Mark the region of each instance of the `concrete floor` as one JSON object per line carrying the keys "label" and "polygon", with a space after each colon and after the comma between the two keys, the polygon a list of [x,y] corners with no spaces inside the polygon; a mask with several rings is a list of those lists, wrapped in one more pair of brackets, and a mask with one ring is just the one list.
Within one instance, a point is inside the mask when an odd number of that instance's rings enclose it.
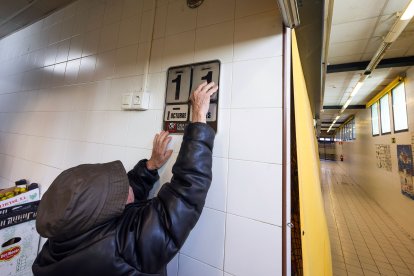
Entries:
{"label": "concrete floor", "polygon": [[333,276],[352,275],[414,275],[414,242],[379,205],[369,197],[359,185],[352,180],[335,161],[321,161],[321,169],[322,189],[331,245],[333,272]]}

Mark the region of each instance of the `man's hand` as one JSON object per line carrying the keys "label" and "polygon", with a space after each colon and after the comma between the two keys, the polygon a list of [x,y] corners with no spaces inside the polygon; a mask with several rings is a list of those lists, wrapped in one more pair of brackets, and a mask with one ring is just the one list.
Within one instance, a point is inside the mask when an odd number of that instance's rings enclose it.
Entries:
{"label": "man's hand", "polygon": [[150,160],[147,161],[146,165],[148,170],[153,170],[161,168],[167,161],[171,156],[173,151],[171,150],[167,150],[167,147],[172,138],[169,135],[168,137],[169,133],[168,131],[162,131],[154,137],[152,153]]}
{"label": "man's hand", "polygon": [[192,122],[199,122],[206,123],[206,117],[209,107],[210,101],[210,97],[218,90],[218,86],[213,82],[209,83],[205,82],[198,86],[196,90],[192,93],[191,97],[192,107]]}

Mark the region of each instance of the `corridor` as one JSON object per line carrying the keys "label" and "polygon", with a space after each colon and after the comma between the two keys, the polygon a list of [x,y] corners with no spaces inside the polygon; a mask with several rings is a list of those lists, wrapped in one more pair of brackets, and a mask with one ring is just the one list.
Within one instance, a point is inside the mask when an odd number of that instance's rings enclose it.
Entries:
{"label": "corridor", "polygon": [[414,275],[414,238],[410,238],[382,208],[374,201],[347,175],[337,162],[327,161],[321,161],[321,169],[322,191],[331,244],[333,276],[352,275]]}

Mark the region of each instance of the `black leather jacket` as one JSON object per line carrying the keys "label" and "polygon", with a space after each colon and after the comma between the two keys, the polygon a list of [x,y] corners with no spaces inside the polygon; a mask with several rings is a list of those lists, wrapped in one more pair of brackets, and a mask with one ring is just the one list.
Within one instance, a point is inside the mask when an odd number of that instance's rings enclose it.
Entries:
{"label": "black leather jacket", "polygon": [[187,127],[178,157],[172,171],[173,175],[171,182],[163,185],[157,196],[149,200],[146,199],[150,190],[155,182],[159,179],[158,173],[146,169],[145,160],[141,160],[127,175],[133,188],[136,199],[134,203],[127,205],[122,215],[71,239],[63,241],[56,241],[49,239],[45,244],[33,265],[33,271],[35,275],[79,276],[84,275],[92,276],[97,275],[166,275],[166,266],[182,246],[187,237],[199,218],[203,208],[212,177],[212,151],[215,133],[208,125],[200,123],[193,123]]}

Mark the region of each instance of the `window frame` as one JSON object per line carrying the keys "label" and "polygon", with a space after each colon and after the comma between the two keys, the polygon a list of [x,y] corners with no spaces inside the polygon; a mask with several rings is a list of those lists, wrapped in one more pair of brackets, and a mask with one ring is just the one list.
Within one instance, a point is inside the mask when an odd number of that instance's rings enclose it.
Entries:
{"label": "window frame", "polygon": [[[394,133],[408,132],[409,130],[408,116],[407,101],[405,85],[404,81],[403,81],[392,89],[391,94],[391,99],[392,115],[393,129]],[[404,89],[404,97],[406,114],[407,122],[407,128],[405,129],[397,130],[395,129],[395,125],[394,106],[394,100],[393,93],[395,89],[396,88],[401,85],[403,85]]]}
{"label": "window frame", "polygon": [[[379,101],[371,105],[371,133],[373,137],[379,136],[381,132],[380,128],[379,105]],[[376,134],[374,134],[373,113],[373,106],[374,106],[376,105],[377,116],[376,124],[377,122],[378,133]]]}
{"label": "window frame", "polygon": [[390,114],[389,115],[390,128],[389,132],[383,132],[382,118],[381,107],[381,100],[386,97],[388,97],[388,103],[387,108],[388,106],[388,112],[390,113],[390,100],[389,101],[390,96],[388,92],[387,94],[386,94],[378,100],[379,106],[379,115],[380,127],[381,125],[380,131],[381,135],[387,135],[391,134],[391,129],[392,131],[391,124],[391,114]]}

